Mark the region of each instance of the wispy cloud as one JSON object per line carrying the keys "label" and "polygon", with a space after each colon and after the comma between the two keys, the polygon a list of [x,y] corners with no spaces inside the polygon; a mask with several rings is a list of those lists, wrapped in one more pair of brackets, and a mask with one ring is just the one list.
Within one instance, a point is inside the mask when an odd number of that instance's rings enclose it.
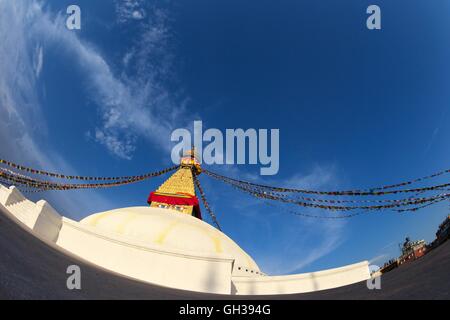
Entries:
{"label": "wispy cloud", "polygon": [[[302,237],[297,239],[298,243],[287,245],[284,252],[288,254],[289,259],[284,259],[283,264],[278,266],[278,272],[287,273],[293,273],[298,272],[320,259],[335,251],[342,244],[345,239],[345,230],[346,222],[342,220],[303,219],[301,219],[300,217],[295,229],[291,229],[292,235],[287,235],[293,237],[301,231]],[[322,189],[332,189],[339,185],[339,179],[336,173],[336,169],[335,165],[331,165],[325,166],[315,165],[309,173],[298,173],[289,178],[279,182],[281,185],[294,188],[315,190]],[[299,207],[298,210],[307,213],[311,210]]]}
{"label": "wispy cloud", "polygon": [[[45,59],[44,54],[44,47],[46,43],[62,40],[67,45],[71,45],[71,49],[77,48],[78,57],[92,65],[102,65],[102,60],[85,46],[73,34],[69,34],[63,29],[64,23],[59,15],[52,16],[44,11],[41,2],[33,1],[2,1],[0,3],[0,68],[0,143],[2,156],[7,157],[11,160],[51,170],[77,173],[67,160],[45,142],[49,134],[42,106],[38,97],[41,89],[37,80],[44,68]],[[88,194],[75,192],[70,195],[62,194],[57,196],[48,195],[54,205],[65,209],[65,213],[71,216],[77,216],[82,212],[111,208],[111,203],[92,192]]]}
{"label": "wispy cloud", "polygon": [[378,254],[369,260],[369,263],[375,265],[379,265],[379,266],[383,265],[386,261],[395,256],[398,251],[398,244],[395,242],[391,242],[386,245],[380,249]]}
{"label": "wispy cloud", "polygon": [[121,73],[115,76],[106,61],[96,52],[91,49],[87,50],[79,50],[86,46],[79,41],[73,44],[78,51],[83,65],[87,65],[86,72],[93,75],[92,80],[93,88],[92,93],[102,111],[102,124],[95,128],[95,133],[90,135],[98,142],[104,145],[114,154],[125,159],[131,159],[138,139],[142,137],[163,148],[168,152],[170,147],[168,143],[173,128],[184,125],[181,120],[184,114],[184,101],[167,89],[164,83],[171,75],[173,56],[170,49],[171,35],[168,25],[169,16],[167,11],[143,1],[116,1],[116,8],[118,23],[127,24],[136,19],[140,21],[134,27],[137,31],[137,38],[133,40],[133,44],[123,55]]}
{"label": "wispy cloud", "polygon": [[[179,122],[184,111],[183,100],[178,99],[163,85],[165,77],[169,74],[172,57],[168,48],[170,36],[167,25],[168,15],[163,9],[147,6],[141,1],[126,1],[117,6],[118,19],[122,24],[134,16],[128,12],[142,11],[142,18],[138,27],[138,37],[131,48],[123,55],[124,66],[111,66],[107,58],[87,43],[79,38],[76,33],[66,30],[63,16],[45,13],[37,1],[26,2],[21,0],[12,2],[3,1],[1,5],[6,9],[2,13],[6,19],[1,19],[4,24],[15,20],[12,25],[5,25],[3,29],[3,50],[9,51],[2,55],[3,60],[23,58],[24,53],[29,51],[13,52],[14,49],[5,49],[7,43],[17,40],[22,43],[22,48],[36,42],[36,46],[32,67],[19,65],[33,71],[38,77],[43,67],[43,45],[56,43],[68,53],[67,58],[78,64],[87,80],[88,88],[92,100],[97,104],[101,114],[100,124],[89,132],[89,136],[95,141],[103,145],[113,154],[124,159],[131,159],[135,150],[135,145],[139,138],[144,138],[168,151],[169,147],[168,141],[171,131]],[[34,84],[31,80],[23,80],[27,82],[23,84],[28,86],[27,91],[32,92]],[[7,11],[13,11],[13,17],[6,17]],[[17,43],[11,43],[11,47],[18,48]],[[12,68],[5,63],[3,67]],[[16,17],[21,17],[20,23]],[[161,138],[167,136],[167,141]]]}
{"label": "wispy cloud", "polygon": [[284,186],[292,188],[303,189],[315,189],[317,190],[323,188],[333,188],[337,186],[339,182],[336,173],[336,169],[335,165],[331,165],[325,166],[315,165],[310,171],[309,173],[297,173],[281,182]]}
{"label": "wispy cloud", "polygon": [[429,152],[435,140],[437,135],[438,135],[440,129],[439,127],[435,127],[433,131],[424,152],[425,154]]}
{"label": "wispy cloud", "polygon": [[389,256],[388,254],[381,254],[374,257],[369,260],[369,264],[373,264],[378,265],[382,264],[386,261]]}
{"label": "wispy cloud", "polygon": [[292,273],[301,271],[304,268],[323,257],[331,253],[339,247],[344,242],[344,231],[345,223],[342,221],[324,221],[314,224],[315,232],[312,232],[310,236],[314,236],[316,239],[319,234],[322,234],[317,243],[313,248],[303,248],[301,257],[298,253],[294,255],[295,258],[287,264],[285,273]]}
{"label": "wispy cloud", "polygon": [[34,63],[34,67],[36,78],[39,78],[41,72],[43,67],[44,55],[42,46],[38,45],[36,48],[35,52]]}
{"label": "wispy cloud", "polygon": [[144,8],[146,2],[142,0],[117,0],[116,3],[116,11],[119,23],[125,23],[130,21],[128,20],[140,20],[145,18],[147,12]]}

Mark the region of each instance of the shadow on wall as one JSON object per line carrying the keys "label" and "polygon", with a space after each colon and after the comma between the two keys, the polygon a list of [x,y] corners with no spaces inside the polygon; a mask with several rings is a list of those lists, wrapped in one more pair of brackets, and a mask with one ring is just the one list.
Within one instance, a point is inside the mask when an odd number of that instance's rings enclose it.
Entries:
{"label": "shadow on wall", "polygon": [[62,218],[45,200],[41,200],[36,203],[37,215],[37,219],[32,229],[35,232],[42,237],[49,241],[56,243],[59,236],[60,231],[63,225]]}
{"label": "shadow on wall", "polygon": [[[220,271],[219,273],[213,264],[209,264],[208,266],[207,273],[205,280],[205,286],[207,289],[208,287],[210,292],[216,292],[221,289],[223,281],[219,280],[220,277],[223,277],[223,273],[222,275]],[[231,267],[230,274],[230,279],[232,278],[231,277],[232,267]],[[231,291],[231,287],[228,291],[229,292]],[[232,265],[231,263],[231,266],[234,264],[234,261]],[[230,280],[230,285],[231,285],[231,281]]]}

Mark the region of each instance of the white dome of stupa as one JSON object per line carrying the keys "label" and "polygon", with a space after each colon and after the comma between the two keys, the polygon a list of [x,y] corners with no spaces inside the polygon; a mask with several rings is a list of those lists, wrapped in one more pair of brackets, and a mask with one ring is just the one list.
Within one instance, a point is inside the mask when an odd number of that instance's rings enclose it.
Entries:
{"label": "white dome of stupa", "polygon": [[147,243],[152,246],[160,246],[164,249],[173,249],[204,254],[223,254],[234,258],[233,275],[251,276],[253,275],[257,276],[262,274],[254,260],[230,238],[220,231],[207,223],[199,219],[188,214],[184,214],[171,209],[167,209],[151,207],[129,207],[97,213],[89,216],[79,222],[105,231],[112,232],[128,237],[136,239],[143,243]]}

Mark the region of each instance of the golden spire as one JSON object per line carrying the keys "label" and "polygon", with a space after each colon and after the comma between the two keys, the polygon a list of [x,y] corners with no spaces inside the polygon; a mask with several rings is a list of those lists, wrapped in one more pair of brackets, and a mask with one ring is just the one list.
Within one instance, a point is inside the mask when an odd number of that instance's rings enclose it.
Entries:
{"label": "golden spire", "polygon": [[187,167],[181,167],[164,182],[155,192],[161,193],[168,194],[184,194],[195,195],[194,183],[191,169]]}
{"label": "golden spire", "polygon": [[151,193],[148,200],[149,206],[175,210],[181,213],[189,214],[201,218],[199,207],[198,200],[195,194],[195,190],[193,174],[201,174],[201,168],[198,159],[198,155],[193,147],[192,149],[185,153],[180,162],[180,168],[163,183],[156,191]]}
{"label": "golden spire", "polygon": [[192,169],[197,175],[201,173],[201,166],[199,160],[199,156],[194,146],[192,149],[184,153],[184,155],[181,159],[181,161],[180,165],[183,167],[188,167]]}

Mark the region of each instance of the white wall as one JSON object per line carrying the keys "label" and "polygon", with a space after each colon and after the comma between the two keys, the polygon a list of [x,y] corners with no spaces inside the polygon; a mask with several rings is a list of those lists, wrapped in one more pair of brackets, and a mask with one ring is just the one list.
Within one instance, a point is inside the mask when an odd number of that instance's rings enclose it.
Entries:
{"label": "white wall", "polygon": [[41,200],[35,203],[27,199],[18,189],[13,186],[8,188],[1,186],[0,189],[0,203],[4,205],[8,211],[14,215],[17,219],[37,234],[42,238],[49,241],[55,242],[62,224],[62,218],[45,200]]}
{"label": "white wall", "polygon": [[338,268],[309,273],[284,276],[247,277],[233,277],[232,282],[233,282],[232,289],[235,294],[244,295],[259,295],[282,294],[302,293],[329,289],[343,286],[369,279],[370,277],[368,261],[362,262]]}

